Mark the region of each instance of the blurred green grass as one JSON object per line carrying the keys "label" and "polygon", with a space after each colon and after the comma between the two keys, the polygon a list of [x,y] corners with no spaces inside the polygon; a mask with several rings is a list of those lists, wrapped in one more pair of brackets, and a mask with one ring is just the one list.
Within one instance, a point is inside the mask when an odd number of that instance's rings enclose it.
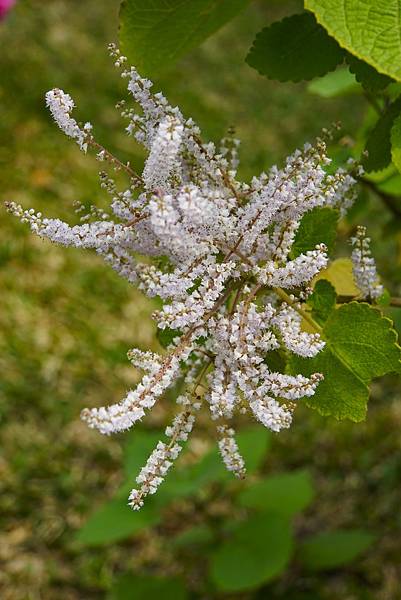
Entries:
{"label": "blurred green grass", "polygon": [[[178,563],[168,543],[169,522],[134,542],[103,549],[83,549],[74,542],[73,535],[94,507],[111,495],[121,482],[121,439],[104,438],[86,429],[78,419],[83,406],[106,404],[119,398],[138,377],[126,361],[126,350],[135,345],[145,348],[153,344],[154,329],[150,316],[153,305],[113,273],[94,255],[57,247],[36,238],[1,209],[0,268],[1,309],[0,314],[0,421],[3,452],[0,461],[0,510],[4,524],[0,538],[0,557],[4,565],[0,578],[0,596],[6,600],[103,598],[115,572],[134,567],[163,574],[180,572],[188,566]],[[73,200],[105,205],[106,199],[97,182],[98,163],[91,157],[86,157],[55,128],[44,107],[43,92],[57,85],[76,97],[80,119],[93,121],[97,138],[125,159],[139,165],[142,157],[123,132],[123,124],[113,105],[123,96],[123,85],[107,57],[106,44],[117,37],[117,0],[24,0],[0,26],[0,141],[1,198],[39,209],[51,216],[73,216]],[[276,588],[277,597],[311,588],[327,599],[368,598],[383,600],[399,599],[400,514],[401,498],[399,487],[401,472],[400,437],[401,409],[394,382],[390,378],[375,386],[367,424],[334,423],[300,409],[292,430],[277,437],[271,455],[271,469],[311,465],[317,479],[320,501],[299,525],[301,532],[338,526],[365,526],[378,532],[379,542],[374,552],[354,567],[327,576],[295,581],[291,575]],[[260,25],[301,8],[300,2],[259,1],[228,26],[155,82],[171,99],[197,120],[208,138],[219,139],[232,124],[243,142],[241,174],[246,178],[272,164],[341,116],[345,132],[355,129],[363,111],[363,99],[323,100],[308,95],[303,85],[279,84],[262,78],[242,61]],[[157,424],[164,419],[162,408],[149,421]],[[187,518],[195,508],[186,507]],[[179,515],[168,517],[179,523]]]}

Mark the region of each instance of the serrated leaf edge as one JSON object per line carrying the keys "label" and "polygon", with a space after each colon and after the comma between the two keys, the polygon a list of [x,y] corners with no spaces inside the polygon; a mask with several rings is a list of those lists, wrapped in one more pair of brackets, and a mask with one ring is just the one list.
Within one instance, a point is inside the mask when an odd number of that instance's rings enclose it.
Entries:
{"label": "serrated leaf edge", "polygon": [[306,10],[310,11],[314,16],[319,24],[327,31],[330,36],[334,38],[341,47],[347,50],[350,54],[372,66],[380,73],[388,76],[397,81],[401,82],[401,76],[396,77],[393,72],[391,73],[384,69],[374,61],[368,60],[362,55],[355,52],[355,50],[345,43],[337,39],[334,32],[334,29],[327,25],[323,23],[319,16],[315,13],[308,0],[305,0],[304,5]]}

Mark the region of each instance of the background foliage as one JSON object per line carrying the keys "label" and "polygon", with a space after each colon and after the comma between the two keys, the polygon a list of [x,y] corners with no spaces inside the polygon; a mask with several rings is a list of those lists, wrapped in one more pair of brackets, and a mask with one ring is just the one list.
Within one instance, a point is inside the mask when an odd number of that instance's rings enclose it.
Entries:
{"label": "background foliage", "polygon": [[[2,447],[0,510],[5,522],[0,539],[0,556],[4,565],[0,579],[2,599],[53,599],[165,597],[184,598],[189,594],[246,598],[324,599],[353,598],[396,600],[399,594],[400,516],[400,408],[396,378],[388,377],[374,384],[367,422],[358,425],[326,419],[301,407],[292,430],[272,437],[253,431],[243,437],[241,449],[253,460],[251,477],[240,487],[223,473],[200,428],[186,461],[160,492],[160,500],[135,519],[125,506],[126,488],[153,445],[167,409],[159,406],[141,433],[108,440],[89,430],[78,421],[82,406],[104,404],[120,397],[137,378],[124,356],[133,345],[146,348],[156,344],[150,314],[154,306],[105,267],[93,256],[55,247],[37,239],[2,211],[0,249],[2,308],[0,315],[0,398]],[[95,181],[98,165],[57,132],[43,106],[43,92],[54,86],[62,87],[76,96],[81,116],[95,122],[100,139],[125,158],[140,165],[141,154],[125,136],[114,105],[123,91],[104,48],[117,35],[118,1],[25,0],[0,26],[1,62],[0,178],[3,196],[57,215],[71,215],[73,200],[106,202]],[[243,142],[241,175],[245,178],[265,168],[339,118],[344,123],[336,152],[341,159],[342,148],[361,150],[366,133],[378,119],[366,100],[360,86],[344,67],[309,84],[279,83],[267,79],[243,62],[261,26],[302,11],[301,2],[258,1],[248,5],[233,21],[170,69],[159,74],[155,81],[186,114],[195,116],[207,136],[216,140],[233,124]],[[392,168],[377,178],[384,195],[380,199],[366,184],[347,222],[343,222],[336,248],[343,285],[346,280],[342,258],[350,251],[345,242],[357,221],[369,226],[380,271],[392,284],[392,293],[400,294],[400,224],[397,175]],[[398,161],[399,129],[386,114],[377,125],[389,158]],[[354,63],[357,81],[364,76]],[[247,3],[235,2],[235,11]]]}

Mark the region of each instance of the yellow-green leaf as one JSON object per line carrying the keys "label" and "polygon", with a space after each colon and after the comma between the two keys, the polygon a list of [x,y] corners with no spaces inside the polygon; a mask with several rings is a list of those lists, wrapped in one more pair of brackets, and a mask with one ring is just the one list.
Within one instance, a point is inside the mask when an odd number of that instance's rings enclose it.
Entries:
{"label": "yellow-green leaf", "polygon": [[383,73],[401,82],[401,0],[305,0],[305,8],[313,12],[317,20],[340,45],[356,56],[376,68],[378,72]]}
{"label": "yellow-green leaf", "polygon": [[307,404],[316,409],[323,415],[331,415],[339,419],[348,419],[359,422],[365,418],[369,393],[369,385],[372,379],[391,372],[401,372],[401,349],[397,342],[397,334],[388,318],[382,316],[379,310],[365,303],[352,302],[332,311],[322,330],[322,336],[326,343],[325,348],[313,359],[297,357],[290,357],[290,368],[292,372],[307,375],[317,372],[324,374],[324,379],[319,385],[314,396],[308,399]]}

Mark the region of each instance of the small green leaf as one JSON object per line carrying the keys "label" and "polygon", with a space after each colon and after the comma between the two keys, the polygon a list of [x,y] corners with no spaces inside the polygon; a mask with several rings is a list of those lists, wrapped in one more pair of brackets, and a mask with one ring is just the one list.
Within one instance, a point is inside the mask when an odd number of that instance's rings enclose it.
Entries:
{"label": "small green leaf", "polygon": [[333,285],[329,281],[322,279],[316,282],[313,292],[308,298],[307,303],[312,309],[312,318],[321,324],[326,321],[331,311],[335,306],[337,293]]}
{"label": "small green leaf", "polygon": [[364,303],[352,302],[332,311],[323,328],[323,338],[326,342],[325,348],[313,359],[292,356],[290,360],[290,368],[292,372],[307,375],[317,372],[324,374],[324,379],[319,385],[314,396],[307,400],[307,404],[324,415],[332,415],[338,419],[348,419],[359,422],[365,418],[369,391],[369,385],[372,379],[390,372],[400,372],[401,349],[397,343],[397,335],[390,320],[382,316],[379,310]]}
{"label": "small green leaf", "polygon": [[361,93],[362,90],[360,86],[357,82],[354,75],[345,67],[341,67],[332,72],[328,73],[322,77],[315,80],[309,83],[307,88],[309,92],[324,98],[333,98],[355,93]]}
{"label": "small green leaf", "polygon": [[319,533],[311,537],[300,546],[299,559],[308,569],[316,571],[336,568],[342,566],[351,562],[369,548],[375,540],[375,536],[364,530],[353,530],[337,530],[329,532]]}
{"label": "small green leaf", "polygon": [[309,80],[335,69],[338,64],[343,61],[343,52],[339,46],[316,21],[312,14],[304,13],[284,18],[281,22],[276,22],[259,32],[245,61],[261,74],[280,81],[294,81]]}
{"label": "small green leaf", "polygon": [[314,494],[313,486],[310,474],[306,470],[295,471],[295,472],[276,474],[256,483],[252,484],[239,494],[239,503],[244,506],[251,508],[276,512],[286,517],[290,517],[302,511],[309,505],[313,498]]}
{"label": "small green leaf", "polygon": [[401,172],[401,114],[395,118],[391,131],[391,152],[392,160],[397,169]]}
{"label": "small green leaf", "polygon": [[344,0],[305,0],[305,8],[313,12],[317,20],[340,45],[356,56],[376,68],[378,72],[385,74],[399,81],[401,80],[401,22],[400,18],[401,6],[401,0],[387,0],[379,2],[375,0],[358,0],[354,1]]}
{"label": "small green leaf", "polygon": [[314,249],[317,244],[324,243],[327,247],[329,252],[332,252],[336,236],[337,223],[339,216],[338,211],[326,207],[322,208],[318,207],[305,214],[302,219],[291,250],[291,258],[295,258],[306,251]]}
{"label": "small green leaf", "polygon": [[346,60],[349,65],[351,73],[355,75],[357,81],[369,92],[375,93],[387,87],[393,80],[388,76],[378,72],[376,69],[364,61],[357,58],[351,54],[347,53]]}
{"label": "small green leaf", "polygon": [[177,579],[141,576],[132,574],[124,574],[118,578],[111,589],[110,600],[152,600],[156,599],[171,600],[186,600],[188,596],[183,582]]}
{"label": "small green leaf", "polygon": [[240,12],[247,5],[249,0],[193,0],[189,1],[177,0],[123,0],[120,11],[120,43],[122,51],[143,75],[154,75],[169,67],[182,56],[200,44]]}
{"label": "small green leaf", "polygon": [[225,592],[238,592],[258,587],[280,575],[285,569],[292,555],[293,543],[291,527],[288,520],[278,514],[272,513],[262,513],[255,516],[238,526],[226,542],[221,545],[212,557],[211,566],[211,578],[219,590]]}
{"label": "small green leaf", "polygon": [[388,166],[392,159],[391,132],[394,121],[401,111],[401,96],[390,105],[382,116],[378,120],[375,126],[368,137],[365,148],[368,154],[362,161],[364,168],[368,171],[378,171]]}
{"label": "small green leaf", "polygon": [[94,546],[110,544],[133,536],[143,530],[154,525],[160,521],[160,516],[151,501],[148,501],[146,505],[139,511],[132,511],[127,505],[127,495],[124,489],[124,497],[118,497],[105,504],[92,514],[92,515],[77,534],[77,541],[90,546]]}

